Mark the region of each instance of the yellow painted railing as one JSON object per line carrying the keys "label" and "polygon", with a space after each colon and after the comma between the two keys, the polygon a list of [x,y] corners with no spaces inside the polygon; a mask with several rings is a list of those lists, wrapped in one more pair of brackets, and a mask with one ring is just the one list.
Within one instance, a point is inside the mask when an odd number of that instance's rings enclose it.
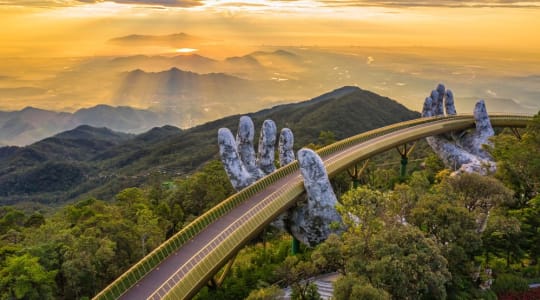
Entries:
{"label": "yellow painted railing", "polygon": [[[215,239],[210,243],[213,248],[205,253],[202,252],[192,259],[203,259],[200,263],[192,264],[188,272],[176,273],[154,294],[155,298],[183,299],[192,296],[240,248],[278,215],[289,207],[304,190],[301,179],[286,184],[276,192],[267,197],[256,206],[245,213],[241,220],[224,229],[227,235],[219,241]],[[459,116],[425,118],[399,123],[357,135],[338,142],[317,151],[323,159],[328,172],[331,176],[357,161],[387,150],[398,145],[430,135],[474,127],[474,118],[470,115],[457,115]],[[294,162],[261,179],[251,186],[225,200],[217,206],[202,215],[142,259],[97,295],[93,299],[117,299],[166,258],[199,233],[207,226],[229,212],[239,204],[265,189],[270,185],[298,170],[298,163]],[[490,115],[493,126],[523,127],[531,120],[531,116],[501,115]],[[337,157],[330,156],[371,140],[401,131],[398,135],[389,137]],[[423,123],[432,125],[422,127]]]}

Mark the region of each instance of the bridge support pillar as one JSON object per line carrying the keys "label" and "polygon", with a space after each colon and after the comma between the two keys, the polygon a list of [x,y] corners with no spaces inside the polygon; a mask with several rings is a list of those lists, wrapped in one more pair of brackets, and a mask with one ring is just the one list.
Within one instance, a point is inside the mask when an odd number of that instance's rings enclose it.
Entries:
{"label": "bridge support pillar", "polygon": [[407,174],[408,157],[412,152],[416,146],[416,142],[415,142],[411,145],[413,146],[407,147],[410,145],[406,144],[402,145],[401,147],[397,147],[396,149],[400,155],[401,156],[400,177],[400,181],[404,181]]}
{"label": "bridge support pillar", "polygon": [[222,273],[219,277],[220,278],[213,277],[207,284],[210,289],[217,289],[221,287],[226,277],[230,271],[234,262],[236,258],[236,255],[234,255],[225,266]]}
{"label": "bridge support pillar", "polygon": [[512,132],[517,139],[520,140],[521,140],[522,136],[521,138],[521,134],[518,129],[519,128],[512,127],[510,128]]}
{"label": "bridge support pillar", "polygon": [[292,235],[291,248],[291,253],[293,256],[297,254],[298,254],[300,246],[300,241],[293,236]]}
{"label": "bridge support pillar", "polygon": [[359,164],[355,164],[353,169],[348,169],[347,171],[351,179],[353,188],[356,189],[360,184],[360,178],[363,173],[367,168],[370,159],[366,159],[368,160],[365,160],[363,165],[359,170],[358,165]]}
{"label": "bridge support pillar", "polygon": [[406,156],[402,156],[401,158],[400,175],[400,176],[403,180],[406,176],[406,170],[408,162],[408,157]]}

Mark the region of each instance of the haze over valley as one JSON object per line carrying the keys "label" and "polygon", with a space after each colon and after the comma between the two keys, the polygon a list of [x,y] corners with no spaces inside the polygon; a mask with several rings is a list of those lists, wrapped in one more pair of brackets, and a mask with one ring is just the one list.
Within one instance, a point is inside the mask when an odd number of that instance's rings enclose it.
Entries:
{"label": "haze over valley", "polygon": [[[419,110],[426,95],[441,80],[455,92],[458,112],[470,112],[476,100],[486,99],[489,110],[493,112],[535,113],[540,107],[540,76],[535,75],[535,67],[540,65],[540,58],[524,57],[517,59],[474,56],[457,50],[443,55],[431,48],[375,48],[353,47],[328,48],[324,47],[263,47],[264,50],[228,57],[221,60],[190,53],[170,55],[148,55],[39,59],[26,60],[9,58],[3,70],[8,76],[0,77],[0,110],[17,111],[29,106],[59,112],[72,112],[102,104],[148,110],[148,119],[131,127],[113,127],[113,129],[131,132],[141,132],[150,128],[167,124],[186,128],[229,115],[250,112],[279,104],[302,101],[344,85],[357,86],[394,99],[414,110]],[[4,139],[4,144],[26,144],[60,131],[47,132],[42,130],[42,135],[30,134],[31,137]],[[14,127],[25,127],[20,124],[13,124],[13,114],[4,113],[0,118],[4,131]],[[157,38],[149,37],[137,38],[137,43]],[[98,120],[89,124],[99,126]],[[106,121],[101,126],[111,126]]]}
{"label": "haze over valley", "polygon": [[[365,1],[349,4],[343,1],[245,1],[241,3],[212,1],[68,1],[62,2],[32,1],[5,1],[0,4],[2,42],[0,76],[0,143],[24,145],[56,132],[39,128],[40,118],[20,122],[25,108],[71,113],[101,105],[130,108],[148,111],[137,126],[117,127],[112,129],[137,133],[166,124],[187,128],[225,116],[250,112],[280,104],[302,101],[343,86],[356,86],[394,99],[417,112],[432,88],[441,81],[454,91],[458,112],[470,112],[476,99],[486,99],[489,112],[536,113],[540,108],[540,46],[529,29],[539,22],[537,2],[508,2],[504,5],[483,0],[471,6],[458,1],[389,4]],[[65,114],[59,114],[56,123],[79,125],[79,121],[65,121]],[[307,17],[311,26],[303,24]],[[101,126],[111,126],[105,120]],[[13,136],[24,132],[22,137]],[[52,127],[42,123],[43,128]]]}

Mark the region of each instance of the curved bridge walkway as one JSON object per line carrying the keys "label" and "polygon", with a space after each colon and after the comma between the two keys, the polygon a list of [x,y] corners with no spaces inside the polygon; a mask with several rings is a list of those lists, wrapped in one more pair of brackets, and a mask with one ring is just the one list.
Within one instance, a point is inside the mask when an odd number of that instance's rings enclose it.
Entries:
{"label": "curved bridge walkway", "polygon": [[[261,179],[253,185],[232,196],[198,218],[161,245],[132,267],[97,295],[93,299],[185,299],[194,296],[230,258],[280,214],[293,205],[295,201],[304,191],[303,181],[298,168],[298,163],[294,162]],[[425,118],[399,123],[371,131],[337,142],[318,151],[330,177],[335,175],[357,162],[390,149],[428,136],[475,127],[473,115],[457,115],[459,116]],[[492,127],[525,127],[532,117],[516,115],[490,115]]]}

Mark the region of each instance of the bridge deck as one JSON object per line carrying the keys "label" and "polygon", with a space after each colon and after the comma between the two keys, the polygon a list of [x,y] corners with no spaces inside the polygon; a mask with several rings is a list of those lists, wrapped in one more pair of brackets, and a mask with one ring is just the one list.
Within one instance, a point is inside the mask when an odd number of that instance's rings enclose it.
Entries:
{"label": "bridge deck", "polygon": [[[168,257],[133,287],[123,294],[120,299],[132,300],[147,299],[158,299],[162,298],[158,294],[154,294],[162,285],[166,281],[183,267],[186,268],[188,263],[196,263],[200,260],[195,258],[195,255],[202,250],[208,248],[211,250],[210,242],[227,228],[234,222],[243,216],[245,212],[250,210],[263,199],[265,199],[293,178],[301,176],[298,171],[279,180],[262,191],[236,207],[217,221],[209,225],[198,235],[174,253]],[[161,292],[169,291],[167,286],[163,286]]]}

